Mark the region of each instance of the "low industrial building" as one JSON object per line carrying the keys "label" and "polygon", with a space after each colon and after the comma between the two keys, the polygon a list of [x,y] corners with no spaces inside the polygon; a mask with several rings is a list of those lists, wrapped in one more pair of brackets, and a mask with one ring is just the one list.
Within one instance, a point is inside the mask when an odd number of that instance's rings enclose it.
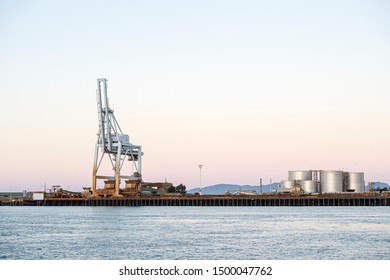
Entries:
{"label": "low industrial building", "polygon": [[167,182],[142,182],[141,185],[141,194],[152,195],[160,195],[169,193],[169,189],[174,186],[172,185],[174,184]]}
{"label": "low industrial building", "polygon": [[28,192],[26,191],[22,191],[24,192],[0,192],[0,197],[10,197],[15,198],[24,197],[28,197]]}

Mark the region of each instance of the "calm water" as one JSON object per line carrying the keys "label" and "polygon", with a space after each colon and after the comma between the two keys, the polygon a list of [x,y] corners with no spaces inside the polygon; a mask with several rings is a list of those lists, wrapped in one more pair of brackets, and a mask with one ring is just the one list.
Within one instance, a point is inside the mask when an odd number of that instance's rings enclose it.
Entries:
{"label": "calm water", "polygon": [[160,207],[2,207],[0,209],[0,259],[125,259],[216,259],[275,259],[279,260],[294,259],[333,259],[340,260],[361,259],[390,260],[390,207]]}

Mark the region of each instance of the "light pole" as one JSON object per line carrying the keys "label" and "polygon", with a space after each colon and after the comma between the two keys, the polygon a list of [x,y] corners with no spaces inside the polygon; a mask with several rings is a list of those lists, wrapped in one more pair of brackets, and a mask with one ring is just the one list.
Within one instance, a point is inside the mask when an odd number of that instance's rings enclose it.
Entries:
{"label": "light pole", "polygon": [[203,166],[204,165],[198,165],[200,173],[200,194],[202,194],[202,188],[201,190],[202,185],[201,176],[201,170]]}

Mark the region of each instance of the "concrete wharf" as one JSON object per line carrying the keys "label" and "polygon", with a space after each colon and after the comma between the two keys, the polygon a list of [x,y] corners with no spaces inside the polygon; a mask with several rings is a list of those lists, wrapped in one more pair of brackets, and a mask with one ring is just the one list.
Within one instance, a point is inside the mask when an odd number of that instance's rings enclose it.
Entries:
{"label": "concrete wharf", "polygon": [[319,195],[315,196],[311,195],[303,196],[279,195],[233,196],[219,195],[185,196],[135,196],[116,198],[118,197],[100,198],[48,198],[41,200],[22,199],[10,201],[11,200],[2,201],[0,205],[4,205],[25,206],[29,205],[34,206],[133,206],[205,206],[241,206],[248,207],[277,206],[390,206],[390,196],[376,195],[348,195],[338,194],[336,195]]}

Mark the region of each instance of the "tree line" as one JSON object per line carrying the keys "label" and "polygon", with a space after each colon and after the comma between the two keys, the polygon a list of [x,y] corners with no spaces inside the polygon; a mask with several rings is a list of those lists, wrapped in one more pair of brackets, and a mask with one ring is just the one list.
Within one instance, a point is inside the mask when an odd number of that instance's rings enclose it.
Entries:
{"label": "tree line", "polygon": [[186,186],[182,184],[180,184],[176,186],[170,186],[167,190],[168,193],[175,193],[186,194]]}

